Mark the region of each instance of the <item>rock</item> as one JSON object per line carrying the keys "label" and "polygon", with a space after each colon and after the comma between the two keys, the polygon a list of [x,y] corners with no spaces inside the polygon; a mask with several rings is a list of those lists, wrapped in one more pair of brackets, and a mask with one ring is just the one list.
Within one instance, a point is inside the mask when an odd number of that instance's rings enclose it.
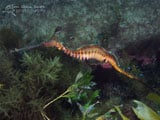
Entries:
{"label": "rock", "polygon": [[[121,49],[125,48],[128,43],[132,43],[138,41],[145,40],[157,35],[160,33],[160,10],[159,6],[160,2],[159,0],[141,0],[127,1],[119,0],[115,1],[109,0],[95,0],[91,2],[90,0],[52,0],[54,1],[47,0],[43,2],[38,0],[33,2],[25,2],[22,0],[18,0],[14,2],[8,1],[3,1],[0,6],[0,28],[6,27],[21,31],[23,35],[23,40],[29,40],[30,42],[39,41],[46,41],[50,39],[53,34],[56,27],[61,26],[63,27],[63,31],[58,34],[60,41],[63,41],[67,46],[72,48],[76,48],[84,44],[93,44],[97,43],[101,45],[106,48],[112,48]],[[101,33],[101,37],[97,36]],[[75,39],[69,39],[73,37]]]}

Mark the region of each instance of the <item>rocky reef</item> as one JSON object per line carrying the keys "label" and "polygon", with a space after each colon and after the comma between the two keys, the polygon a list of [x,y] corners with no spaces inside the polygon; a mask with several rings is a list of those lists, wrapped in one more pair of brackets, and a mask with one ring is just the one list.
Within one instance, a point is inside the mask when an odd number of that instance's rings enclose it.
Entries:
{"label": "rocky reef", "polygon": [[61,42],[63,42],[72,48],[76,48],[83,44],[87,44],[90,43],[95,44],[99,44],[106,48],[111,49],[122,49],[126,47],[128,43],[132,43],[138,41],[150,39],[152,37],[157,36],[160,32],[160,9],[159,7],[160,1],[156,0],[149,0],[151,1],[143,0],[137,0],[133,1],[125,0],[114,0],[116,1],[108,0],[95,0],[91,2],[90,0],[80,0],[82,1],[74,0],[55,0],[51,1],[49,0],[43,1],[35,0],[31,2],[24,1],[20,0],[16,1],[17,0],[11,1],[7,0],[2,2],[0,6],[0,28],[6,27],[8,28],[12,28],[15,30],[21,31],[23,37],[22,40],[28,40],[29,42],[42,41],[48,40],[53,34],[54,30],[57,26],[61,26],[62,30],[59,35]]}

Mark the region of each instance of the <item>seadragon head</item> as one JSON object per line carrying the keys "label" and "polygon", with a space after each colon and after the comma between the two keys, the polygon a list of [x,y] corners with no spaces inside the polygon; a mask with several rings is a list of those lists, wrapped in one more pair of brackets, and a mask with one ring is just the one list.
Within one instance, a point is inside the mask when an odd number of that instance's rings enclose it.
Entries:
{"label": "seadragon head", "polygon": [[55,37],[50,41],[44,42],[43,45],[45,47],[53,47],[53,46],[57,48],[59,50],[61,50],[65,47],[59,42],[58,42],[56,37]]}

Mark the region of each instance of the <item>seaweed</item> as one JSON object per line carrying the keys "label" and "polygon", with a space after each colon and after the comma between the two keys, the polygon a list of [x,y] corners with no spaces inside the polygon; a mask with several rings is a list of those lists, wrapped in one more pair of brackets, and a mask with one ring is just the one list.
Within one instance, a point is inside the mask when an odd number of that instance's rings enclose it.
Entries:
{"label": "seaweed", "polygon": [[[95,120],[99,120],[112,119],[116,120],[121,118],[123,120],[158,120],[160,119],[160,115],[157,114],[153,109],[149,107],[145,104],[142,102],[137,100],[133,100],[133,105],[129,105],[128,107],[131,107],[131,111],[129,112],[133,112],[128,116],[126,112],[125,114],[123,111],[124,107],[124,105],[115,106],[103,115],[102,115],[96,118],[98,119]],[[136,118],[133,118],[131,114],[134,114]]]}
{"label": "seaweed", "polygon": [[52,61],[52,59],[44,59],[39,53],[29,54],[25,53],[22,58],[20,66],[21,68],[16,70],[14,69],[12,64],[10,65],[9,59],[7,62],[5,57],[1,57],[3,58],[1,60],[5,59],[6,62],[1,62],[2,66],[5,68],[1,68],[1,76],[4,75],[1,78],[2,83],[3,81],[4,86],[1,90],[0,101],[1,101],[0,108],[1,119],[28,119],[41,119],[40,111],[41,111],[43,105],[50,99],[56,95],[54,88],[55,88],[56,82],[58,79],[58,74],[60,73],[62,64],[59,61],[59,57],[55,57]]}
{"label": "seaweed", "polygon": [[65,91],[57,97],[53,99],[49,102],[43,106],[43,110],[41,111],[41,115],[42,115],[44,120],[50,120],[50,118],[46,115],[45,110],[48,106],[56,102],[57,100],[67,98],[69,103],[71,104],[76,103],[79,109],[82,114],[82,120],[86,120],[87,118],[91,118],[95,117],[98,113],[94,111],[93,111],[96,104],[100,102],[96,101],[97,97],[98,99],[99,94],[99,90],[94,90],[93,92],[92,87],[96,84],[92,82],[91,81],[92,76],[88,73],[85,73],[84,75],[80,72],[79,72],[76,77],[75,81],[72,85],[68,87],[66,91]]}

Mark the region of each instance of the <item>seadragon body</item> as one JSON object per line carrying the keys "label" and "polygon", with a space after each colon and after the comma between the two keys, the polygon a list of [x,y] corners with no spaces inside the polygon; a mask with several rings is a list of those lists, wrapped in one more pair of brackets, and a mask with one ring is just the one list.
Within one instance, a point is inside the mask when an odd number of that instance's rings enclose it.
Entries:
{"label": "seadragon body", "polygon": [[85,46],[75,50],[72,50],[65,47],[59,42],[58,42],[54,39],[48,42],[44,42],[43,45],[43,46],[48,47],[55,47],[59,50],[61,50],[68,55],[77,59],[84,60],[94,59],[101,62],[108,63],[117,71],[122,74],[123,74],[128,77],[132,79],[138,79],[138,78],[123,70],[119,67],[114,57],[114,56],[109,53],[103,48],[99,46],[95,45],[91,45]]}

